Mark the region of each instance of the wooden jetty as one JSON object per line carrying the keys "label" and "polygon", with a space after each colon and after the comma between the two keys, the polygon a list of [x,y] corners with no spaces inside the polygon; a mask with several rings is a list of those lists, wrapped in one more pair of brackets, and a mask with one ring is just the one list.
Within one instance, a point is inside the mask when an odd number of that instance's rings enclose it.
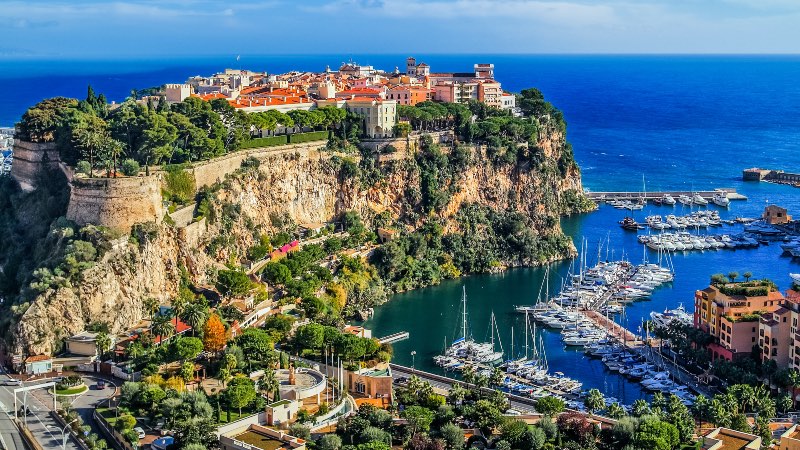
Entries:
{"label": "wooden jetty", "polygon": [[401,340],[408,339],[410,335],[408,331],[402,331],[377,339],[380,344],[397,342]]}
{"label": "wooden jetty", "polygon": [[747,200],[747,197],[738,193],[732,188],[719,188],[709,191],[656,191],[652,192],[622,191],[615,191],[595,192],[591,191],[585,192],[586,197],[594,201],[625,200],[635,201],[643,198],[649,201],[663,197],[668,194],[677,200],[679,196],[684,195],[691,197],[697,194],[709,201],[715,194],[725,193],[729,200]]}

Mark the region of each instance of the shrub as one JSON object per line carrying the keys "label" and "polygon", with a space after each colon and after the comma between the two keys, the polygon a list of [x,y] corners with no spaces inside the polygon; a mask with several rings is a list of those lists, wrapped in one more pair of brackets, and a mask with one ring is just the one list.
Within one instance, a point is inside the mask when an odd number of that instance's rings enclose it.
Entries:
{"label": "shrub", "polygon": [[88,161],[79,161],[76,165],[76,171],[79,173],[89,176],[91,171],[91,167]]}
{"label": "shrub", "polygon": [[128,414],[123,414],[116,420],[115,428],[120,431],[131,430],[136,424],[136,419],[132,415]]}
{"label": "shrub", "polygon": [[138,162],[134,160],[129,158],[122,161],[120,165],[120,169],[123,174],[127,176],[137,176],[140,170],[140,166]]}
{"label": "shrub", "polygon": [[294,134],[288,136],[288,143],[292,144],[295,143],[300,143],[321,140],[327,140],[329,136],[328,131],[320,131],[316,132],[312,132]]}
{"label": "shrub", "polygon": [[240,148],[244,149],[257,148],[284,145],[288,144],[287,135],[276,136],[263,138],[255,138],[243,143]]}
{"label": "shrub", "polygon": [[170,166],[166,168],[166,174],[164,178],[164,182],[163,193],[164,197],[171,201],[181,204],[185,204],[194,198],[195,194],[195,182],[193,176],[184,170],[183,166]]}

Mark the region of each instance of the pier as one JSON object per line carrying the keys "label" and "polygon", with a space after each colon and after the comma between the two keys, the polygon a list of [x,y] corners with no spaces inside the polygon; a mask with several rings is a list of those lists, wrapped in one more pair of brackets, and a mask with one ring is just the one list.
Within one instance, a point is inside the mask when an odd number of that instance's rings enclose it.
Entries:
{"label": "pier", "polygon": [[742,180],[747,181],[762,181],[780,184],[784,184],[796,187],[800,187],[800,174],[787,172],[781,170],[777,170],[757,168],[749,168],[743,170]]}
{"label": "pier", "polygon": [[627,200],[634,201],[642,198],[649,201],[661,198],[668,194],[676,199],[681,195],[685,195],[691,197],[694,195],[698,195],[707,200],[711,200],[714,194],[725,193],[729,200],[747,200],[747,197],[738,193],[732,188],[719,188],[709,191],[653,191],[655,192],[629,191],[585,192],[586,197],[594,201]]}
{"label": "pier", "polygon": [[408,331],[401,331],[378,339],[378,342],[381,344],[397,342],[398,341],[408,339],[410,335]]}

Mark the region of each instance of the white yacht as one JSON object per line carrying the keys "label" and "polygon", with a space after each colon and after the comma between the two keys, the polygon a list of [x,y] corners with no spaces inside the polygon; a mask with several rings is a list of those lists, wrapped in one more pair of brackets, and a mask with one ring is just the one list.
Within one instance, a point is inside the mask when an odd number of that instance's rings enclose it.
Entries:
{"label": "white yacht", "polygon": [[719,192],[714,194],[712,198],[712,202],[716,205],[722,207],[729,207],[730,201],[726,194],[722,192]]}
{"label": "white yacht", "polygon": [[675,205],[676,203],[675,199],[669,194],[664,194],[662,198],[662,203],[665,205]]}
{"label": "white yacht", "polygon": [[692,198],[686,195],[680,195],[678,199],[678,202],[684,205],[690,206],[693,204],[692,199]]}
{"label": "white yacht", "polygon": [[699,205],[707,205],[708,201],[697,193],[696,192],[692,198],[693,203]]}

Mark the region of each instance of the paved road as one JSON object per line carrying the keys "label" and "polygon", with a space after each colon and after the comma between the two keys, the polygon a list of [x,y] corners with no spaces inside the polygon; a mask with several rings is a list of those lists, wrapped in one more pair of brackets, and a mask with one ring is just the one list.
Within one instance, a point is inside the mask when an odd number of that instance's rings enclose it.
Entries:
{"label": "paved road", "polygon": [[[33,414],[26,417],[20,416],[20,420],[24,421],[33,435],[44,448],[60,448],[62,444],[61,428],[49,414],[53,406],[53,395],[43,388],[29,391],[27,397],[28,407]],[[11,450],[26,450],[21,437],[12,420],[14,416],[14,386],[0,386],[0,435],[0,448]],[[98,377],[84,376],[85,383],[92,388],[85,393],[75,397],[70,397],[72,401],[72,407],[79,413],[84,423],[90,425],[95,433],[102,436],[91,418],[95,405],[108,399],[114,392],[113,384],[103,390],[93,389]],[[69,439],[65,448],[75,450],[79,448],[73,439]],[[37,380],[23,383],[25,387],[43,383],[49,380]],[[0,384],[4,384],[11,379],[0,371]],[[24,393],[17,393],[18,407],[22,404]]]}
{"label": "paved road", "polygon": [[[446,392],[450,390],[454,383],[463,383],[457,380],[426,373],[406,367],[392,364],[391,369],[393,379],[404,377],[409,378],[412,374],[419,378],[430,383],[432,387]],[[534,404],[535,400],[522,397],[506,393],[506,396],[509,400],[510,408],[519,412],[527,414],[535,412]]]}

